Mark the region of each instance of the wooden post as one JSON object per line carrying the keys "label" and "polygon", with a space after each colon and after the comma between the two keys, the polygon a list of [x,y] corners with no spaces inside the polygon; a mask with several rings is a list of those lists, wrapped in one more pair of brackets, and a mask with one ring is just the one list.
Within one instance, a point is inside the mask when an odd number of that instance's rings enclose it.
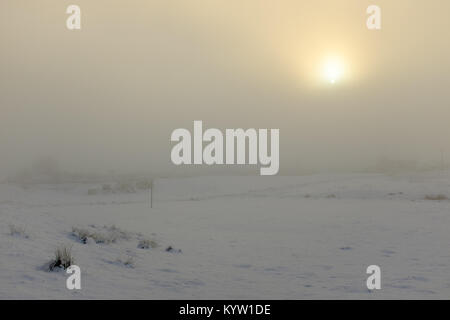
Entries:
{"label": "wooden post", "polygon": [[150,207],[153,208],[153,187],[154,189],[153,178],[151,181],[150,196]]}

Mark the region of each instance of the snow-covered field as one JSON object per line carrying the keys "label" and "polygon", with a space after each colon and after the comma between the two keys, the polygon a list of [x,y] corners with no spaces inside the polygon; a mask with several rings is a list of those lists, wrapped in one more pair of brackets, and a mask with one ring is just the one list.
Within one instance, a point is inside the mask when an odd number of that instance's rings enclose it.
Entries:
{"label": "snow-covered field", "polygon": [[[0,184],[0,299],[7,299],[244,299],[406,299],[411,298],[450,299],[450,200],[426,200],[425,196],[450,195],[450,173],[435,172],[394,175],[362,174],[317,175],[294,177],[211,177],[156,180],[154,184],[154,206],[150,208],[148,191],[127,192],[123,188],[115,192],[101,191],[102,183],[19,184]],[[66,274],[62,272],[47,272],[43,267],[52,257],[56,248],[61,245],[71,246],[75,261],[82,271],[82,290],[66,290]],[[111,230],[122,230],[126,236],[112,243],[97,243],[88,237],[86,245],[72,234],[73,226],[106,235]],[[366,267],[373,264],[381,266],[381,290],[369,292],[366,286]],[[142,249],[137,246],[141,239],[151,239],[157,244],[156,248]],[[24,230],[24,234],[11,235],[10,225]]]}

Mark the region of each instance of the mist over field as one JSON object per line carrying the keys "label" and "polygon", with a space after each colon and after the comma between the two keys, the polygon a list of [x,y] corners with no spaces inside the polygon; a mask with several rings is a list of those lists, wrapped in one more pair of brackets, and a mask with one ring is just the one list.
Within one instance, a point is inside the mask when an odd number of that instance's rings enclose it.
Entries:
{"label": "mist over field", "polygon": [[[0,148],[1,152],[0,177],[31,166],[41,158],[52,158],[65,170],[79,172],[148,172],[156,175],[221,172],[226,174],[257,173],[257,168],[203,167],[198,168],[176,167],[170,162],[170,134],[176,127],[192,130],[193,120],[202,120],[206,128],[280,128],[280,175],[292,175],[314,171],[352,171],[372,168],[385,159],[409,166],[439,166],[450,160],[450,142],[448,76],[450,69],[450,43],[443,31],[450,29],[448,1],[376,1],[383,9],[383,29],[374,32],[367,30],[365,9],[371,1],[245,1],[127,1],[126,7],[121,0],[76,1],[82,10],[82,30],[69,32],[65,26],[67,1],[31,1],[18,0],[0,2]],[[349,70],[349,78],[334,87],[317,83],[314,73],[321,57],[334,51],[344,58]]]}
{"label": "mist over field", "polygon": [[[446,0],[179,0],[0,0],[0,299],[448,299],[450,295],[450,92],[450,2]],[[242,143],[203,153],[196,140],[208,148],[224,137],[246,136],[239,128],[270,129],[250,131],[248,148]],[[66,8],[77,4],[81,10],[81,30],[68,30]],[[367,7],[377,4],[381,11],[380,29],[369,30]],[[72,268],[77,275],[82,287],[72,287],[66,272]],[[224,150],[227,165],[190,165],[191,150],[194,164],[220,162]],[[244,154],[254,165],[242,165]]]}

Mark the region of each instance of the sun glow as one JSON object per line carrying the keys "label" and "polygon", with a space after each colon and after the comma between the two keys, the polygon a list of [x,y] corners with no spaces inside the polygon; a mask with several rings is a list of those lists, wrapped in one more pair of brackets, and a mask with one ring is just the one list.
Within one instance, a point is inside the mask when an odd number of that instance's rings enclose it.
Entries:
{"label": "sun glow", "polygon": [[343,62],[338,58],[334,57],[332,58],[328,58],[324,60],[322,67],[322,77],[328,82],[332,84],[334,84],[344,77],[345,69]]}

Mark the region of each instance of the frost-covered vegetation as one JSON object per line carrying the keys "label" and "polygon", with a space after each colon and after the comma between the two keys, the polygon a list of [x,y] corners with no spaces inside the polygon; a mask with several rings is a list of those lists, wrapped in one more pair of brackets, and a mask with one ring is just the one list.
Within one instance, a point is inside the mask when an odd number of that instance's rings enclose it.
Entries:
{"label": "frost-covered vegetation", "polygon": [[10,235],[15,236],[17,236],[28,239],[29,237],[28,233],[26,231],[25,227],[19,226],[14,224],[10,224],[9,227],[9,231]]}
{"label": "frost-covered vegetation", "polygon": [[128,240],[131,238],[131,234],[115,226],[116,225],[99,227],[94,225],[85,228],[79,227],[72,227],[72,235],[76,237],[79,241],[85,244],[91,241],[98,243],[102,243],[106,244],[115,243],[121,240]]}
{"label": "frost-covered vegetation", "polygon": [[72,252],[72,247],[63,245],[58,247],[55,251],[53,259],[48,263],[48,271],[53,271],[59,269],[66,269],[73,264],[74,264],[75,260],[73,255]]}

